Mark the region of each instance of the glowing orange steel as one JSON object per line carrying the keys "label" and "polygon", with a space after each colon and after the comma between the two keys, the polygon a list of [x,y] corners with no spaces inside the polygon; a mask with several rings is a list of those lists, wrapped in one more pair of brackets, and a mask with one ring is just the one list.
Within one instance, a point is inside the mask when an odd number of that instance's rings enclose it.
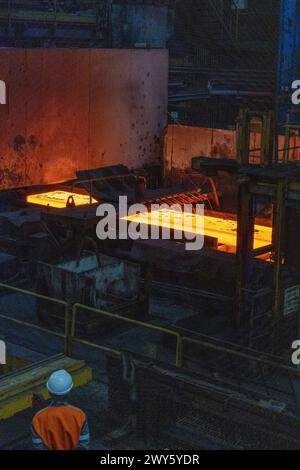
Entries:
{"label": "glowing orange steel", "polygon": [[[197,217],[193,214],[185,214],[184,216],[179,212],[163,209],[159,211],[154,211],[147,213],[141,213],[126,217],[123,219],[131,222],[180,231],[196,234],[203,235],[203,230],[205,236],[211,237],[217,239],[218,247],[218,251],[235,252],[237,243],[237,221],[219,217],[207,215],[204,216],[204,222],[199,220],[202,218]],[[260,225],[255,225],[254,244],[254,249],[261,248],[272,244],[272,228]]]}
{"label": "glowing orange steel", "polygon": [[[49,192],[38,194],[28,195],[26,199],[28,203],[33,204],[44,206],[47,206],[55,208],[63,208],[67,207],[68,199],[70,203],[74,200],[75,206],[81,206],[90,204],[90,195],[79,194],[67,191],[59,190],[55,190]],[[97,203],[97,201],[92,198],[92,204]]]}

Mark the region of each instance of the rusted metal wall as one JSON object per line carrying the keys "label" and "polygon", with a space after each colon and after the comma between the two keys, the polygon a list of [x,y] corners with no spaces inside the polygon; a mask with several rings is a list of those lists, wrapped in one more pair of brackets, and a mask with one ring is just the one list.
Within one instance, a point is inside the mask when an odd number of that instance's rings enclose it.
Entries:
{"label": "rusted metal wall", "polygon": [[192,158],[196,156],[201,156],[223,158],[235,158],[236,152],[236,132],[227,130],[177,125],[169,125],[167,131],[165,143],[165,163],[166,171],[173,169],[182,170],[191,168]]}
{"label": "rusted metal wall", "polygon": [[0,105],[0,188],[58,182],[74,178],[76,171],[91,168],[122,163],[132,168],[162,163],[163,133],[167,123],[168,77],[168,54],[166,50],[62,49],[0,49],[0,80],[5,80],[7,87],[7,105]]}
{"label": "rusted metal wall", "polygon": [[[188,126],[176,125],[169,125],[165,137],[165,169],[167,174],[171,171],[183,171],[191,168],[192,158],[196,156],[236,159],[236,131]],[[300,137],[296,136],[292,136],[289,145],[290,149],[289,156],[289,160],[300,160]],[[260,133],[251,133],[250,148],[255,149],[260,148],[261,144]],[[279,136],[279,159],[283,159],[283,150],[285,145],[284,136]],[[251,152],[250,163],[259,163],[260,156],[260,152]]]}

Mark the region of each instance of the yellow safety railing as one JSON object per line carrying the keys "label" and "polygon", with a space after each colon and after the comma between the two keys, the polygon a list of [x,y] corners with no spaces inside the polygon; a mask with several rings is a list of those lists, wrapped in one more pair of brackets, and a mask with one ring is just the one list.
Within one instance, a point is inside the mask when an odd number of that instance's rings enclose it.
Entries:
{"label": "yellow safety railing", "polygon": [[[72,336],[70,343],[72,346],[72,342],[76,342],[84,346],[91,347],[105,353],[108,353],[117,357],[121,357],[122,356],[122,352],[119,350],[111,348],[107,346],[101,345],[91,342],[87,340],[80,339],[73,337]],[[71,350],[71,345],[70,348]]]}
{"label": "yellow safety railing", "polygon": [[69,311],[67,302],[47,296],[31,291],[16,287],[1,283],[0,284],[0,288],[6,289],[14,292],[24,294],[36,298],[48,301],[60,306],[64,308],[64,315],[65,329],[64,334],[56,332],[47,328],[42,327],[22,320],[19,320],[0,314],[0,318],[11,322],[17,324],[33,328],[39,331],[47,333],[51,333],[53,335],[64,339],[64,344],[65,354],[68,355],[70,351],[70,346],[69,323]]}
{"label": "yellow safety railing", "polygon": [[[262,376],[267,392],[274,387],[265,381],[265,368],[270,369],[279,370],[287,375],[286,376],[294,394],[299,384],[294,385],[294,379],[299,380],[299,372],[291,367],[278,362],[276,357],[265,355],[263,358],[251,351],[239,350],[234,350],[219,344],[213,344],[203,339],[198,339],[192,338],[173,330],[158,325],[137,320],[114,313],[101,310],[77,303],[69,306],[67,302],[20,288],[0,283],[0,288],[51,302],[63,308],[65,315],[65,325],[64,332],[60,333],[38,325],[25,321],[13,318],[6,315],[0,314],[0,319],[6,320],[15,324],[31,328],[44,333],[51,334],[64,340],[64,354],[70,356],[73,343],[75,342],[84,346],[91,347],[97,350],[120,357],[122,355],[122,351],[103,345],[94,343],[84,339],[75,337],[77,315],[79,308],[88,314],[91,313],[147,329],[159,332],[176,338],[176,357],[175,364],[178,368],[183,366],[184,358],[183,350],[185,345],[189,344],[204,348],[206,352],[215,352],[219,354],[230,354],[240,360],[244,360],[248,363],[257,365]],[[285,393],[282,389],[281,393]]]}
{"label": "yellow safety railing", "polygon": [[[158,331],[164,334],[172,336],[176,338],[176,360],[175,365],[181,368],[182,362],[182,339],[180,334],[170,329],[165,328],[158,325],[148,323],[126,317],[120,315],[115,313],[100,310],[77,303],[74,304],[72,309],[71,330],[71,341],[75,340],[80,343],[91,346],[99,346],[91,342],[75,338],[75,332],[77,312],[79,308],[84,310],[87,312],[114,319],[114,320],[118,320],[137,326],[143,327],[150,330]],[[98,348],[103,348],[102,346]]]}
{"label": "yellow safety railing", "polygon": [[[149,330],[157,331],[164,334],[172,336],[176,339],[176,355],[175,366],[182,367],[182,337],[178,332],[161,326],[133,319],[114,313],[100,310],[77,303],[71,306],[69,306],[67,302],[31,291],[2,283],[0,283],[0,288],[6,289],[18,293],[30,296],[39,299],[51,302],[63,308],[64,312],[64,321],[65,325],[63,334],[44,327],[23,320],[19,320],[6,315],[0,314],[0,319],[6,320],[21,326],[32,328],[38,331],[51,334],[64,340],[64,351],[66,355],[71,355],[71,343],[75,341],[84,345],[93,347],[99,350],[117,355],[122,354],[119,350],[111,348],[91,342],[87,340],[81,339],[75,337],[75,332],[77,312],[79,308],[91,313],[97,314],[102,316],[107,317],[137,326],[143,327]],[[70,313],[72,310],[72,316],[70,320]]]}

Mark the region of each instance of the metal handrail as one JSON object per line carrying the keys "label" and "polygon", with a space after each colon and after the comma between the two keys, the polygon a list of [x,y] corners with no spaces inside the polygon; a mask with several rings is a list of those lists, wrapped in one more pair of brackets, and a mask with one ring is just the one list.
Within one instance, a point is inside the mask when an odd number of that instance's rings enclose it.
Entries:
{"label": "metal handrail", "polygon": [[[75,333],[76,321],[77,312],[78,308],[100,315],[104,316],[132,324],[134,325],[143,327],[176,337],[177,341],[176,346],[176,360],[175,365],[181,368],[182,364],[182,339],[181,335],[177,332],[160,326],[148,323],[122,316],[118,314],[101,310],[100,310],[77,303],[73,305],[72,311],[71,326],[71,330],[70,335],[72,341],[75,337]],[[92,346],[94,343],[85,342]]]}
{"label": "metal handrail", "polygon": [[59,333],[52,330],[46,329],[48,328],[41,327],[32,323],[27,322],[22,320],[18,320],[2,314],[0,314],[0,319],[2,319],[7,320],[19,325],[31,327],[35,329],[43,332],[50,333],[58,337],[65,338],[65,334]]}
{"label": "metal handrail", "polygon": [[235,357],[246,360],[255,364],[259,367],[260,374],[262,379],[262,383],[266,390],[269,396],[269,390],[270,388],[284,394],[283,390],[278,389],[267,383],[263,368],[265,366],[275,369],[279,370],[284,373],[285,373],[289,383],[291,391],[296,403],[299,404],[300,402],[299,397],[297,393],[293,379],[300,379],[300,371],[290,366],[285,365],[277,363],[267,357],[255,357],[250,354],[246,352],[238,351],[234,351],[221,346],[215,344],[209,343],[188,337],[182,337],[182,346],[184,343],[188,343],[204,347],[208,350],[213,350],[222,354],[230,354]]}
{"label": "metal handrail", "polygon": [[[231,350],[225,347],[192,338],[186,337],[182,337],[182,342],[188,342],[202,346],[203,346],[209,349],[213,349],[219,352],[231,354],[244,359],[255,362],[260,363],[267,366],[283,370],[288,373],[292,373],[300,379],[300,371],[290,366],[285,365],[277,363],[271,360],[264,357],[258,358],[260,357],[255,357],[250,354],[241,351]],[[263,357],[263,352],[262,355]]]}
{"label": "metal handrail", "polygon": [[70,350],[70,346],[69,323],[69,311],[67,302],[51,297],[47,296],[31,291],[2,283],[0,283],[0,288],[7,289],[19,293],[27,295],[54,303],[63,307],[64,311],[65,329],[64,334],[56,332],[40,326],[21,320],[19,320],[0,314],[0,318],[25,326],[28,326],[36,329],[37,330],[52,334],[58,337],[64,338],[64,346],[65,354],[68,355]]}
{"label": "metal handrail", "polygon": [[99,345],[95,343],[85,340],[72,337],[71,340],[71,345],[75,342],[84,346],[86,346],[94,348],[100,350],[100,351],[108,353],[118,357],[121,357],[122,355],[122,351],[120,350],[114,349],[103,345]]}
{"label": "metal handrail", "polygon": [[70,355],[73,342],[92,347],[99,350],[119,356],[122,354],[122,351],[75,337],[76,321],[78,309],[82,309],[86,312],[91,313],[121,321],[151,330],[158,331],[176,338],[176,356],[175,365],[178,367],[183,367],[183,346],[188,343],[200,346],[212,351],[218,352],[222,354],[231,354],[236,357],[242,359],[255,363],[260,367],[260,371],[265,366],[284,372],[289,380],[292,392],[298,403],[298,398],[295,392],[293,378],[300,379],[300,373],[298,370],[286,365],[277,362],[267,354],[261,357],[255,356],[248,352],[233,350],[224,346],[189,337],[180,332],[154,324],[148,323],[123,316],[116,313],[101,310],[78,303],[69,306],[67,302],[20,288],[0,283],[0,288],[2,288],[52,302],[63,307],[65,312],[65,330],[63,334],[28,322],[0,314],[0,318],[22,326],[25,326],[64,339],[65,345],[65,354]]}

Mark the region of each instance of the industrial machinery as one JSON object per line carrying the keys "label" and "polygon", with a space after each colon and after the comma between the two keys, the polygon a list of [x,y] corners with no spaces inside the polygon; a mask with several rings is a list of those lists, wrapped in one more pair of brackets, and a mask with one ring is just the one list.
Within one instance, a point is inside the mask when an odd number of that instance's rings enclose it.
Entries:
{"label": "industrial machinery", "polygon": [[[83,401],[91,407],[92,426],[103,438],[102,417],[105,402],[112,445],[113,425],[132,435],[149,447],[225,449],[300,448],[299,427],[300,372],[291,362],[291,346],[299,334],[300,290],[300,167],[291,157],[291,141],[299,131],[298,115],[288,108],[286,73],[296,69],[286,55],[293,28],[296,38],[298,9],[296,0],[288,1],[281,18],[280,99],[273,103],[275,91],[275,41],[269,35],[277,16],[265,32],[263,21],[258,28],[256,48],[249,45],[250,29],[241,30],[240,22],[247,23],[248,16],[240,9],[249,2],[222,2],[222,10],[213,2],[203,2],[195,17],[207,24],[202,30],[195,21],[186,55],[171,65],[171,76],[177,80],[169,88],[173,124],[185,114],[211,127],[202,131],[205,138],[189,162],[183,138],[177,143],[173,126],[169,149],[162,159],[167,122],[167,54],[164,49],[170,33],[174,2],[84,2],[86,8],[58,1],[44,3],[43,15],[39,15],[32,0],[29,7],[23,2],[0,2],[0,37],[6,36],[5,44],[65,45],[68,34],[72,44],[132,47],[139,51],[119,50],[116,56],[110,49],[93,62],[100,50],[54,53],[18,50],[14,59],[3,58],[7,85],[18,68],[20,57],[27,78],[38,65],[37,83],[44,81],[43,92],[36,100],[24,99],[24,115],[18,117],[18,135],[11,123],[11,109],[2,108],[7,140],[3,141],[2,187],[9,188],[0,192],[0,265],[1,269],[0,302],[1,337],[10,339],[14,351],[13,360],[21,358],[21,370],[5,370],[0,385],[0,420],[31,407],[35,389],[45,398],[45,375],[60,366],[73,372],[77,385],[90,387]],[[99,240],[96,230],[98,206],[110,203],[116,211],[116,219],[148,236],[119,240],[117,223],[115,239]],[[127,196],[127,205],[140,204],[136,213],[124,215],[118,210],[119,196]],[[187,251],[186,242],[198,234],[204,241],[202,250]],[[60,64],[67,62],[75,75],[78,88],[68,84],[69,71],[60,75]],[[30,90],[15,80],[8,87],[11,105],[15,91]],[[182,103],[205,99],[204,111]],[[224,139],[213,148],[216,125],[227,129],[217,129]],[[257,55],[257,43],[272,50],[266,68],[267,49]],[[176,143],[182,153],[176,167],[173,157]],[[191,9],[194,2],[179,2],[181,12]],[[198,220],[197,206],[204,208],[204,217]],[[87,385],[92,378],[91,366],[97,381]],[[296,57],[297,41],[291,42]],[[191,49],[198,57],[190,60]],[[183,215],[186,204],[192,209]],[[19,390],[11,389],[15,380]],[[53,72],[48,82],[47,69]],[[148,47],[160,49],[150,53]]]}
{"label": "industrial machinery", "polygon": [[[33,266],[34,275],[36,280],[35,291],[41,294],[68,302],[69,305],[80,304],[98,309],[134,317],[141,315],[142,303],[140,288],[140,267],[125,261],[103,255],[99,253],[82,256],[78,260],[53,264],[48,264],[40,262]],[[59,314],[55,305],[49,307],[49,302],[38,299],[37,314],[40,321],[45,324],[52,325],[63,324],[64,320],[63,316]],[[79,327],[87,333],[103,332],[104,328],[109,328],[109,322],[95,316],[82,316],[79,320]]]}

